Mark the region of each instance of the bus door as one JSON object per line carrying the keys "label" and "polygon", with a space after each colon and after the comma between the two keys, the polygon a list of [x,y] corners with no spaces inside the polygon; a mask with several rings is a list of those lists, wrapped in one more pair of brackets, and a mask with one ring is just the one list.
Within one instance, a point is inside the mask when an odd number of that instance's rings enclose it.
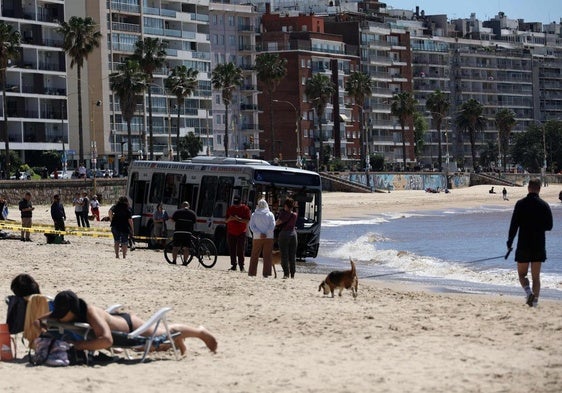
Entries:
{"label": "bus door", "polygon": [[141,225],[147,225],[143,221],[147,220],[143,216],[147,194],[148,188],[148,181],[143,181],[137,180],[132,182],[132,188],[130,194],[132,201],[132,212],[133,216],[142,216],[139,218],[133,219],[134,229],[135,233],[142,234]]}

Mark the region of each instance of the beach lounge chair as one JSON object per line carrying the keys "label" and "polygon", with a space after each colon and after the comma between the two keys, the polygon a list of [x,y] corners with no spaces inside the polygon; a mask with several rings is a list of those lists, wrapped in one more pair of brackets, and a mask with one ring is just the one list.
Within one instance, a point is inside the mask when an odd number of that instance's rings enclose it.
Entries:
{"label": "beach lounge chair", "polygon": [[[144,362],[148,354],[152,350],[158,350],[160,346],[173,349],[176,360],[180,359],[174,340],[180,333],[174,333],[170,331],[166,318],[166,314],[171,310],[170,306],[160,309],[149,318],[142,326],[130,333],[118,332],[112,332],[113,343],[112,347],[107,349],[112,351],[117,348],[125,350],[126,355],[128,359],[132,359],[129,350],[138,351],[143,351],[139,362]],[[64,337],[64,334],[72,333],[77,334],[86,340],[91,332],[91,328],[89,324],[85,323],[77,323],[67,324],[52,320],[46,321],[48,330],[56,331]],[[164,327],[166,333],[159,335],[155,334],[161,323]],[[107,312],[115,312],[120,306],[116,305],[109,308]],[[144,335],[153,328],[154,333],[150,335]]]}

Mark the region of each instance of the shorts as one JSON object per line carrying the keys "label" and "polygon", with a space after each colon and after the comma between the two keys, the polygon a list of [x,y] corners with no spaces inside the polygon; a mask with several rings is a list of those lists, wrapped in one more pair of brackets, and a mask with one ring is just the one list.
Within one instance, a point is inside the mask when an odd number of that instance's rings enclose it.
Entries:
{"label": "shorts", "polygon": [[113,237],[115,243],[119,243],[122,245],[128,245],[129,233],[127,232],[120,232],[114,227],[112,227],[111,230]]}
{"label": "shorts", "polygon": [[191,248],[192,244],[192,240],[191,242],[192,237],[191,233],[174,233],[173,237],[174,245],[174,246],[179,247],[187,247]]}

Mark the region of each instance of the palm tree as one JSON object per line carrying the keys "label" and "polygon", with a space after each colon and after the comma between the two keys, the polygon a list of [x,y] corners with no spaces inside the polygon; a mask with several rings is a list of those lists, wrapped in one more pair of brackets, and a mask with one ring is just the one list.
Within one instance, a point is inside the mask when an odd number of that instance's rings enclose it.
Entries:
{"label": "palm tree", "polygon": [[63,36],[63,48],[69,56],[71,60],[70,67],[76,66],[77,72],[78,116],[79,126],[78,124],[79,142],[79,161],[84,162],[83,129],[81,71],[88,56],[95,48],[99,47],[102,34],[97,30],[98,26],[92,17],[83,18],[74,16],[69,19],[68,23],[63,21],[58,29]]}
{"label": "palm tree", "polygon": [[476,132],[484,130],[486,125],[486,119],[482,116],[483,108],[482,104],[476,100],[472,98],[462,104],[461,108],[456,117],[455,122],[458,128],[463,131],[468,132],[471,145],[471,152],[473,169],[476,171],[477,167],[475,143]]}
{"label": "palm tree", "polygon": [[6,81],[6,74],[10,61],[18,58],[20,54],[19,50],[21,37],[19,31],[14,30],[12,26],[0,21],[0,77],[3,94],[3,129],[2,136],[5,142],[5,163],[4,167],[6,178],[10,178],[10,159],[9,138],[7,114]]}
{"label": "palm tree", "polygon": [[272,146],[272,155],[274,159],[276,158],[275,145],[275,136],[273,120],[273,93],[281,81],[287,75],[287,59],[283,58],[280,58],[278,54],[268,53],[264,53],[256,56],[256,62],[257,78],[265,87],[268,96],[269,104],[269,111]]}
{"label": "palm tree", "polygon": [[511,132],[513,128],[517,123],[514,112],[506,108],[497,111],[495,119],[498,132],[499,145],[501,152],[500,154],[503,162],[503,168],[504,172],[506,171],[507,157],[507,152],[509,148],[509,140]]}
{"label": "palm tree", "polygon": [[442,141],[441,128],[443,120],[446,117],[450,107],[450,103],[445,93],[444,93],[438,89],[430,94],[426,102],[426,107],[430,112],[437,129],[438,137],[438,166],[440,173],[442,170]]}
{"label": "palm tree", "polygon": [[118,71],[110,74],[110,88],[115,93],[119,100],[122,117],[127,124],[128,148],[127,158],[130,164],[132,161],[132,144],[131,123],[137,105],[139,100],[139,95],[145,90],[145,76],[138,62],[133,59],[129,59],[122,63],[118,67]]}
{"label": "palm tree", "polygon": [[417,101],[410,92],[404,91],[393,96],[391,106],[391,115],[398,117],[401,128],[402,136],[403,169],[405,172],[406,168],[406,142],[405,127],[407,122],[411,119],[414,114],[416,110]]}
{"label": "palm tree", "polygon": [[224,64],[220,64],[216,66],[212,73],[211,83],[212,83],[214,89],[220,90],[223,103],[225,106],[225,133],[224,137],[225,157],[228,157],[228,110],[231,103],[234,90],[238,87],[242,85],[243,80],[242,73],[242,69],[231,62]]}
{"label": "palm tree", "polygon": [[[372,85],[370,76],[362,72],[357,71],[350,74],[350,75],[346,82],[345,90],[349,96],[353,97],[355,104],[360,108],[360,141],[363,161],[364,159],[366,164],[368,153],[367,145],[368,141],[366,135],[366,130],[364,130],[364,107],[365,99],[372,94]],[[367,176],[367,186],[369,186],[369,179]]]}
{"label": "palm tree", "polygon": [[180,110],[186,98],[192,94],[196,88],[198,84],[197,78],[198,74],[198,70],[191,68],[188,69],[185,65],[178,65],[173,69],[171,73],[165,81],[166,88],[176,97],[177,103],[177,119],[176,142],[176,150],[177,154],[176,161],[180,161],[180,153],[179,149],[180,135]]}
{"label": "palm tree", "polygon": [[152,94],[150,85],[153,81],[154,77],[154,72],[159,68],[163,67],[165,63],[167,42],[163,41],[158,38],[145,37],[143,40],[138,40],[135,44],[135,50],[132,57],[138,62],[145,75],[148,92],[148,101],[149,117],[148,121],[149,125],[149,155],[150,161],[154,159],[153,131],[152,108]]}
{"label": "palm tree", "polygon": [[[307,97],[311,102],[314,109],[319,120],[318,124],[319,128],[319,153],[320,165],[324,165],[324,160],[322,122],[326,108],[336,90],[334,84],[327,75],[317,73],[312,76],[312,78],[308,79],[305,86],[305,93]],[[317,168],[319,172],[321,168]]]}

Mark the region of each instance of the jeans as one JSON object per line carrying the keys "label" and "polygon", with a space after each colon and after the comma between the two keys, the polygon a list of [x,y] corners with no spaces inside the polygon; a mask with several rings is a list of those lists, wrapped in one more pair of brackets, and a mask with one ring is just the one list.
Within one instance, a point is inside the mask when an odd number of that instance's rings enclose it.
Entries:
{"label": "jeans", "polygon": [[296,232],[294,231],[289,232],[281,231],[279,235],[278,242],[279,247],[281,255],[281,263],[284,274],[284,276],[289,276],[294,277],[295,272],[296,268],[296,254],[298,242]]}
{"label": "jeans", "polygon": [[229,250],[231,265],[235,267],[238,261],[239,268],[244,269],[244,259],[246,240],[246,232],[239,235],[235,235],[227,234],[227,241]]}

